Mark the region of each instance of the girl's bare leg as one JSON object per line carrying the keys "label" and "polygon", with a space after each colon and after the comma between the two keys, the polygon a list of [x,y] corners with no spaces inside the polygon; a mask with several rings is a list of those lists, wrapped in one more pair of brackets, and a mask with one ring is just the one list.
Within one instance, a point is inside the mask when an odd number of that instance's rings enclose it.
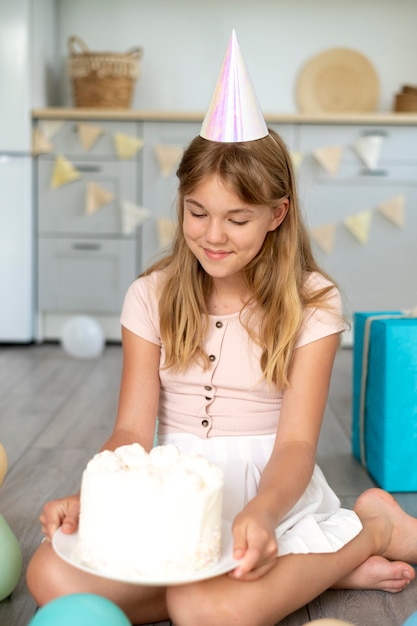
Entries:
{"label": "girl's bare leg", "polygon": [[[386,588],[380,584],[386,576],[384,568],[392,568],[388,578],[392,581],[404,579],[407,583],[414,577],[414,571],[407,562],[417,563],[417,520],[405,514],[391,496],[380,490],[374,489],[366,492],[358,499],[355,508],[363,524],[363,530],[337,553],[288,555],[279,557],[274,568],[259,580],[245,583],[223,576],[199,583],[169,588],[152,588],[118,583],[84,573],[68,565],[55,555],[50,544],[45,542],[38,549],[29,566],[27,576],[29,589],[37,602],[42,605],[60,595],[81,592],[97,593],[110,599],[120,606],[134,624],[166,620],[169,614],[177,626],[219,626],[237,623],[241,626],[271,626],[311,600],[331,586],[341,586],[345,580],[345,586],[367,588]],[[376,564],[377,574],[370,572],[372,563]],[[385,566],[380,567],[377,558]],[[389,562],[399,558],[395,564]]]}
{"label": "girl's bare leg", "polygon": [[406,514],[391,495],[380,489],[369,489],[360,496],[355,504],[354,509],[361,518],[362,511],[373,507],[376,515],[381,506],[384,510],[388,508],[394,521],[394,533],[400,537],[395,541],[396,549],[387,558],[380,556],[372,556],[333,586],[334,588],[357,589],[364,588],[386,590],[394,593],[403,590],[415,576],[415,570],[409,563],[417,564],[417,519]]}
{"label": "girl's bare leg", "polygon": [[[275,567],[259,580],[246,583],[224,576],[200,583],[179,587],[172,587],[167,590],[167,603],[170,616],[176,626],[213,626],[229,626],[236,623],[240,626],[271,626],[310,601],[338,581],[344,580],[371,556],[376,555],[386,560],[397,559],[413,562],[417,557],[417,521],[403,513],[399,506],[379,490],[371,490],[358,500],[356,510],[362,521],[363,529],[352,541],[335,553],[286,555],[278,558]],[[404,562],[403,568],[410,567]],[[364,581],[366,588],[369,581]]]}
{"label": "girl's bare leg", "polygon": [[104,596],[117,604],[127,615],[133,624],[156,622],[168,619],[165,598],[166,590],[162,587],[145,587],[117,582],[83,572],[66,563],[56,555],[49,542],[43,542],[33,556],[27,571],[27,582],[29,590],[40,607],[59,596],[75,593],[92,593]]}

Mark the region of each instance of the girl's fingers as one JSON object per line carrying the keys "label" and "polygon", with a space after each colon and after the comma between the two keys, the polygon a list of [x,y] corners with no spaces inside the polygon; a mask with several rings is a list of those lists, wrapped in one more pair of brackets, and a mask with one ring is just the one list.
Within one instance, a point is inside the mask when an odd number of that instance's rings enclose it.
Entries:
{"label": "girl's fingers", "polygon": [[47,540],[51,540],[57,529],[62,526],[64,532],[70,534],[74,532],[78,526],[79,506],[79,502],[78,498],[70,497],[71,498],[48,502],[45,506],[40,518],[42,531]]}

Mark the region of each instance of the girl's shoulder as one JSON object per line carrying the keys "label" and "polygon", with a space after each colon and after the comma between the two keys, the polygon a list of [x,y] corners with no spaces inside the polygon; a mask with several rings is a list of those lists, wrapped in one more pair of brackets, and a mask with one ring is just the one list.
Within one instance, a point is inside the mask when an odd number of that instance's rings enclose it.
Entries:
{"label": "girl's shoulder", "polygon": [[136,294],[141,294],[147,297],[151,298],[156,297],[159,289],[163,283],[166,274],[165,270],[155,270],[148,274],[142,274],[132,282],[128,290]]}
{"label": "girl's shoulder", "polygon": [[307,272],[304,279],[304,288],[307,294],[312,294],[318,292],[325,289],[333,288],[335,290],[335,294],[338,290],[336,284],[327,277],[318,271]]}
{"label": "girl's shoulder", "polygon": [[305,279],[304,286],[306,297],[310,302],[305,309],[303,322],[300,331],[296,346],[296,348],[334,333],[340,333],[347,329],[348,325],[343,317],[343,307],[341,295],[336,284],[319,272],[314,271],[308,274]]}
{"label": "girl's shoulder", "polygon": [[160,288],[163,283],[164,275],[164,271],[160,270],[139,276],[133,281],[128,288],[125,297],[122,312],[123,317],[129,314],[137,314],[139,310],[146,311],[152,316],[156,314],[158,310],[158,304]]}
{"label": "girl's shoulder", "polygon": [[126,293],[122,309],[120,320],[123,326],[134,333],[154,343],[159,344],[159,319],[158,296],[158,290],[163,278],[162,271],[155,271],[149,274],[142,275],[133,281],[130,285]]}

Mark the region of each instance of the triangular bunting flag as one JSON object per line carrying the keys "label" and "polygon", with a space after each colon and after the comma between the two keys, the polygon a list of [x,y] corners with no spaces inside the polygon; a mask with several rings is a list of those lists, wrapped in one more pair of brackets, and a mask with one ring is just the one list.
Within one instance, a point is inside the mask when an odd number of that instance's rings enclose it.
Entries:
{"label": "triangular bunting flag", "polygon": [[159,244],[162,249],[170,245],[174,237],[176,230],[176,223],[174,220],[167,218],[159,218],[157,222]]}
{"label": "triangular bunting flag", "polygon": [[139,150],[143,147],[144,141],[140,138],[135,137],[117,133],[112,137],[114,137],[115,147],[117,155],[120,159],[128,159],[134,157]]}
{"label": "triangular bunting flag", "polygon": [[52,139],[65,125],[67,121],[61,120],[44,120],[40,123],[45,136],[49,139]]}
{"label": "triangular bunting flag", "polygon": [[40,128],[34,128],[32,135],[32,154],[35,156],[42,154],[49,153],[53,151],[53,147],[51,143]]}
{"label": "triangular bunting flag", "polygon": [[113,201],[114,199],[114,194],[93,182],[88,182],[87,185],[85,212],[89,215],[93,214],[105,205]]}
{"label": "triangular bunting flag", "polygon": [[370,169],[374,169],[378,166],[383,140],[383,136],[379,133],[374,135],[369,135],[361,137],[356,141],[353,147],[356,153],[366,166]]}
{"label": "triangular bunting flag", "polygon": [[372,217],[372,211],[368,210],[356,214],[347,218],[343,222],[345,226],[350,232],[361,244],[365,245],[368,241],[369,234],[371,221]]}
{"label": "triangular bunting flag", "polygon": [[98,139],[104,132],[102,128],[95,125],[83,123],[78,123],[77,128],[80,141],[83,147],[86,151],[90,150],[94,144]]}
{"label": "triangular bunting flag", "polygon": [[127,201],[123,201],[121,205],[122,231],[124,235],[130,235],[150,217],[150,213],[147,209],[138,206],[131,202]]}
{"label": "triangular bunting flag", "polygon": [[313,155],[319,163],[327,172],[333,176],[337,174],[339,167],[342,154],[342,148],[338,146],[331,147],[321,148],[314,151]]}
{"label": "triangular bunting flag", "polygon": [[312,237],[321,249],[327,254],[331,254],[334,248],[336,231],[336,224],[328,224],[322,226],[316,227],[311,229],[311,233]]}
{"label": "triangular bunting flag", "polygon": [[55,189],[76,180],[80,178],[81,176],[80,172],[73,166],[71,162],[61,155],[56,155],[52,178],[50,184],[51,189]]}
{"label": "triangular bunting flag", "polygon": [[298,172],[298,170],[300,166],[303,159],[304,155],[302,152],[298,151],[292,151],[291,154],[291,158],[293,166],[295,172]]}
{"label": "triangular bunting flag", "polygon": [[167,145],[157,145],[155,148],[155,153],[159,163],[163,177],[169,177],[172,173],[174,169],[178,164],[180,160],[183,153],[183,149],[179,147]]}
{"label": "triangular bunting flag", "polygon": [[381,204],[377,207],[379,212],[389,221],[396,226],[400,228],[404,227],[405,221],[405,196],[401,194],[388,200]]}

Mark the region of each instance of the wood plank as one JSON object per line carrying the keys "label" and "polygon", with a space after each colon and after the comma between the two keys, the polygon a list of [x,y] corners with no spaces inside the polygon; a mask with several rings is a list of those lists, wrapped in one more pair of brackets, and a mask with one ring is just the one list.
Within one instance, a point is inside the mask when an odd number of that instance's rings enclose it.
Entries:
{"label": "wood plank", "polygon": [[22,458],[19,464],[8,473],[1,489],[0,509],[4,518],[18,539],[21,547],[23,560],[23,570],[19,583],[9,599],[0,602],[0,624],[10,626],[25,626],[36,610],[36,606],[27,589],[25,579],[26,568],[32,554],[42,539],[42,535],[38,518],[45,501],[73,492],[78,488],[80,468],[83,468],[93,450],[85,449],[46,449],[31,448]]}
{"label": "wood plank", "polygon": [[400,626],[411,614],[417,610],[417,583],[415,579],[405,590],[398,594],[392,594],[381,591],[363,591],[349,590],[345,591],[333,590],[327,591],[309,604],[309,611],[311,620],[329,618],[343,620],[358,626]]}

